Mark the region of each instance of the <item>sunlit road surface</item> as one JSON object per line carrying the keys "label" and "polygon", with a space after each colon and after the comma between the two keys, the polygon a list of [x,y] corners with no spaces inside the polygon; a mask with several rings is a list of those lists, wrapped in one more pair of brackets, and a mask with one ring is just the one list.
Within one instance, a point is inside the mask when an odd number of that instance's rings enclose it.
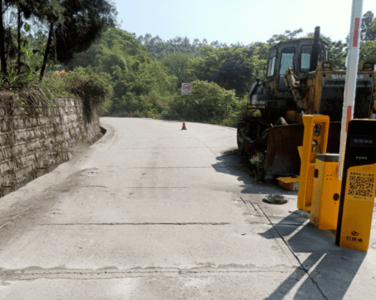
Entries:
{"label": "sunlit road surface", "polygon": [[[309,224],[308,216],[296,210],[296,192],[286,192],[272,185],[263,185],[254,181],[238,156],[224,152],[236,148],[236,129],[188,122],[186,131],[181,130],[182,123],[146,119],[124,118],[101,118],[101,125],[108,130],[103,138],[67,163],[12,194],[0,199],[0,299],[50,299],[254,299],[374,299],[376,292],[376,237],[373,232],[370,250],[366,253],[339,248],[334,245],[334,234],[329,231],[319,231]],[[281,193],[290,200],[287,205],[276,206],[262,202],[264,195]]]}

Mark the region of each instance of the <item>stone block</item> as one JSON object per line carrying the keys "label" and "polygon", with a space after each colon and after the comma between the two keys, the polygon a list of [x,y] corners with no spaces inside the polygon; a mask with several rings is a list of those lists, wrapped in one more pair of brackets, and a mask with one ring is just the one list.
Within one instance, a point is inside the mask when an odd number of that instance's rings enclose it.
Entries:
{"label": "stone block", "polygon": [[69,141],[65,141],[62,145],[62,147],[65,151],[66,150],[68,149],[70,144],[69,145]]}
{"label": "stone block", "polygon": [[9,118],[4,118],[1,123],[0,126],[1,133],[2,132],[6,132],[10,130],[10,124],[7,122],[9,122]]}
{"label": "stone block", "polygon": [[42,147],[41,142],[40,144],[40,140],[34,140],[32,141],[27,143],[27,150],[25,154],[24,152],[24,155],[28,154],[33,153]]}
{"label": "stone block", "polygon": [[44,129],[39,127],[40,128],[37,128],[33,129],[34,135],[36,139],[41,139],[45,137],[45,131]]}
{"label": "stone block", "polygon": [[58,152],[51,152],[53,153],[48,153],[47,157],[46,158],[47,164],[48,166],[53,165],[57,163],[59,163],[59,161]]}
{"label": "stone block", "polygon": [[6,172],[10,170],[10,163],[6,161],[2,163],[0,163],[0,174],[4,174]]}
{"label": "stone block", "polygon": [[3,197],[11,193],[15,190],[14,187],[10,186],[6,186],[2,187],[2,197]]}
{"label": "stone block", "polygon": [[39,126],[43,126],[47,125],[49,118],[46,116],[42,116],[38,118],[37,117],[37,121]]}
{"label": "stone block", "polygon": [[36,165],[35,158],[35,154],[30,154],[26,156],[17,157],[17,165],[20,167],[30,166],[34,167]]}
{"label": "stone block", "polygon": [[16,131],[14,135],[15,136],[15,140],[18,145],[18,143],[27,142],[29,139],[29,133],[30,132],[22,130],[24,131]]}
{"label": "stone block", "polygon": [[35,131],[31,129],[29,129],[28,132],[29,137],[27,137],[31,140],[33,140],[37,138],[36,135]]}
{"label": "stone block", "polygon": [[16,179],[16,183],[21,182],[28,179],[32,176],[33,167],[32,165],[28,165],[30,166],[23,167],[15,171]]}
{"label": "stone block", "polygon": [[40,124],[38,124],[38,119],[40,118],[33,118],[31,121],[31,125],[32,127],[36,127]]}
{"label": "stone block", "polygon": [[0,173],[1,174],[0,179],[0,186],[11,186],[13,185],[15,181],[15,177],[14,173],[8,172],[4,172],[6,173]]}
{"label": "stone block", "polygon": [[70,138],[70,133],[67,131],[64,132],[64,137],[65,141],[68,141]]}
{"label": "stone block", "polygon": [[7,147],[2,147],[1,149],[3,153],[4,156],[3,157],[4,160],[10,160],[11,156],[11,150],[10,146],[5,146]]}
{"label": "stone block", "polygon": [[6,160],[5,153],[4,149],[0,148],[0,162],[4,162]]}
{"label": "stone block", "polygon": [[3,146],[9,145],[10,143],[10,133],[0,133],[0,147]]}
{"label": "stone block", "polygon": [[48,173],[49,172],[47,168],[37,168],[36,171],[36,177],[39,177],[44,175]]}
{"label": "stone block", "polygon": [[55,131],[55,127],[52,125],[47,126],[45,127],[46,131],[46,137],[52,136],[53,135]]}
{"label": "stone block", "polygon": [[40,153],[35,153],[36,161],[36,165],[35,163],[36,168],[43,168],[47,167],[48,164],[46,163],[48,162],[47,159],[47,153],[43,153],[39,152]]}
{"label": "stone block", "polygon": [[15,145],[11,150],[11,151],[14,156],[18,156],[22,155],[23,152],[22,147],[21,145]]}
{"label": "stone block", "polygon": [[71,122],[77,122],[78,116],[76,114],[72,114],[70,118]]}

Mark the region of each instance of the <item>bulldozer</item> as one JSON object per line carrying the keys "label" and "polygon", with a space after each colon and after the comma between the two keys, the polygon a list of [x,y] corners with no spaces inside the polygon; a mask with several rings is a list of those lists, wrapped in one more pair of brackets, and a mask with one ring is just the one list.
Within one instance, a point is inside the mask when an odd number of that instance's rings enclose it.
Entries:
{"label": "bulldozer", "polygon": [[[345,70],[334,70],[333,61],[328,60],[328,44],[320,38],[320,27],[316,27],[313,38],[306,38],[283,41],[269,48],[266,75],[266,80],[262,81],[258,78],[251,87],[248,94],[247,112],[239,121],[237,127],[237,142],[240,152],[246,154],[257,168],[261,180],[272,180],[279,176],[298,177],[300,170],[300,160],[298,147],[302,146],[304,129],[302,118],[303,114],[315,114],[328,115],[330,119],[327,153],[339,153],[340,135],[346,72]],[[375,78],[376,74],[374,62],[362,61],[358,67],[354,112],[354,118],[376,118],[376,87]]]}

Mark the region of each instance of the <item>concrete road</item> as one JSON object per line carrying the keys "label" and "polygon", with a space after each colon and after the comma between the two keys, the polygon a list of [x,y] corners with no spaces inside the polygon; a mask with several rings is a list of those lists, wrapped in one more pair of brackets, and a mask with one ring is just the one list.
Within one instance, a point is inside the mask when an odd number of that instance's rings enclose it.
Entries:
{"label": "concrete road", "polygon": [[[236,129],[205,124],[187,123],[187,131],[180,130],[182,123],[145,119],[101,118],[101,125],[108,130],[104,137],[90,147],[85,147],[67,163],[12,194],[0,199],[0,300],[111,299],[364,299],[373,299],[376,292],[376,236],[373,232],[370,250],[366,253],[335,247],[333,233],[329,231],[318,231],[308,223],[308,215],[296,209],[296,192],[286,192],[274,186],[255,182],[240,158],[225,151],[236,148]],[[263,196],[276,193],[285,195],[290,201],[287,205],[275,206],[262,202]]]}

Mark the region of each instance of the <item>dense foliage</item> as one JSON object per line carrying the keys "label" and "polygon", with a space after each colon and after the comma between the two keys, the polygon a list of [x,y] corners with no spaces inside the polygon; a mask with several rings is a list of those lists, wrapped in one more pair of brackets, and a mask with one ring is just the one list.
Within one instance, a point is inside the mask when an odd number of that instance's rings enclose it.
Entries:
{"label": "dense foliage", "polygon": [[[45,78],[44,83],[38,83],[56,94],[79,95],[101,105],[103,114],[110,116],[132,116],[187,120],[220,124],[234,125],[245,108],[247,91],[257,78],[265,78],[267,58],[269,47],[279,42],[297,38],[302,32],[302,28],[274,35],[264,43],[260,42],[244,45],[239,43],[229,45],[215,41],[209,44],[207,40],[194,39],[192,44],[188,38],[177,37],[166,41],[148,34],[138,37],[134,34],[114,27],[116,12],[109,0],[67,1],[51,0],[45,8],[36,3],[31,0],[0,0],[4,8],[11,9],[18,22],[9,24],[0,29],[4,31],[2,53],[7,61],[8,68],[2,78],[1,88],[21,88],[28,85],[33,85],[39,73],[42,79],[44,66],[49,71],[65,69],[66,73],[59,76],[50,76]],[[362,18],[360,60],[376,61],[376,18],[372,12],[366,12]],[[322,35],[321,38],[327,41],[329,46],[329,59],[333,61],[335,69],[344,69],[347,52],[347,44]],[[181,95],[180,89],[183,83],[192,83],[193,95]],[[30,24],[33,24],[33,34],[30,34]],[[80,17],[83,11],[87,12],[85,18]],[[313,37],[313,33],[309,33],[307,37]]]}
{"label": "dense foliage", "polygon": [[170,106],[170,110],[166,113],[165,118],[176,119],[182,118],[188,120],[200,122],[220,123],[223,120],[227,119],[233,112],[236,106],[237,101],[234,90],[227,90],[219,86],[213,82],[203,81],[198,80],[192,82],[192,94],[188,97],[185,95],[177,95]]}
{"label": "dense foliage", "polygon": [[[71,60],[74,54],[81,52],[89,48],[94,41],[99,38],[102,32],[110,26],[115,26],[117,13],[113,4],[108,0],[87,0],[83,1],[71,0],[42,0],[38,1],[30,0],[0,0],[0,6],[1,10],[0,19],[0,42],[1,74],[6,76],[8,72],[7,66],[7,62],[14,60],[17,55],[17,68],[19,74],[21,67],[21,61],[28,58],[24,56],[32,57],[34,53],[39,53],[43,58],[33,71],[40,71],[40,80],[42,80],[47,63],[52,61],[56,63],[65,63]],[[23,36],[29,31],[29,39],[43,38],[43,45],[39,44],[37,48],[30,49],[26,50],[29,43],[28,39]],[[3,18],[6,14],[10,16],[8,23],[4,25]],[[39,33],[34,36],[30,34],[30,29]],[[36,46],[36,43],[30,43],[30,45]]]}

